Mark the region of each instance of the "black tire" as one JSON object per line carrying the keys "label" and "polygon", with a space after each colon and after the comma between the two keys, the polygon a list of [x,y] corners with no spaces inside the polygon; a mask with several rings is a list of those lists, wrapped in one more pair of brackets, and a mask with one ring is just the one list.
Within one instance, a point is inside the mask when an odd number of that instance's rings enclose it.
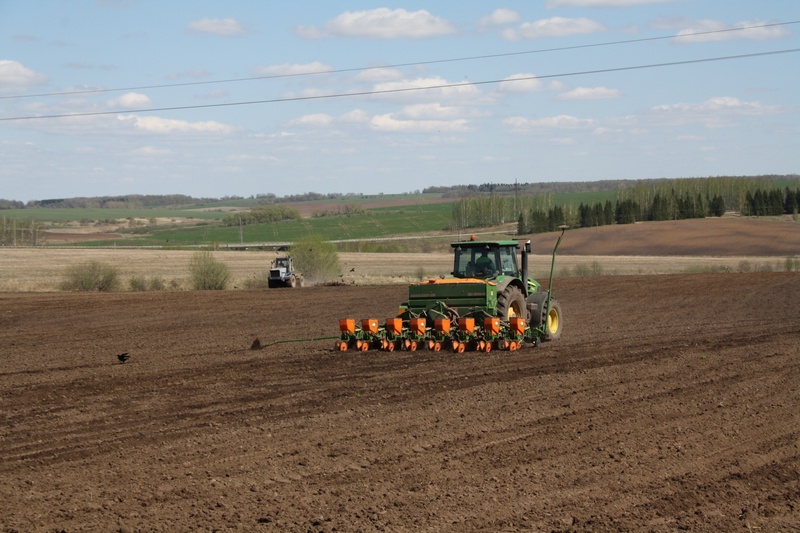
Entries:
{"label": "black tire", "polygon": [[555,299],[551,299],[549,312],[543,320],[546,325],[543,340],[548,341],[554,341],[560,339],[563,328],[563,316],[561,312],[560,305]]}
{"label": "black tire", "polygon": [[275,288],[276,286],[276,282],[270,279],[269,281],[268,279],[268,288]]}
{"label": "black tire", "polygon": [[524,297],[521,291],[516,286],[510,285],[497,297],[497,316],[503,321],[508,323],[510,318],[516,316],[522,317],[528,319],[528,315]]}
{"label": "black tire", "polygon": [[532,327],[536,327],[542,324],[544,319],[547,296],[547,292],[539,292],[529,295],[527,302],[530,306],[532,303],[532,309],[529,310],[530,312],[529,322]]}

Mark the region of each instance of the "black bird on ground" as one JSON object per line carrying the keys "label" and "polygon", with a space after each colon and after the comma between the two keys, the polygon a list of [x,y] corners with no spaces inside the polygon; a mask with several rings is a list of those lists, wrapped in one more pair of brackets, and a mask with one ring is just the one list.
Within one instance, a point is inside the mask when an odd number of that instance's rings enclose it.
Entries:
{"label": "black bird on ground", "polygon": [[353,268],[350,269],[350,272],[354,272],[355,270],[354,266]]}
{"label": "black bird on ground", "polygon": [[124,353],[118,354],[117,357],[120,363],[125,363],[130,357],[128,352],[126,352]]}

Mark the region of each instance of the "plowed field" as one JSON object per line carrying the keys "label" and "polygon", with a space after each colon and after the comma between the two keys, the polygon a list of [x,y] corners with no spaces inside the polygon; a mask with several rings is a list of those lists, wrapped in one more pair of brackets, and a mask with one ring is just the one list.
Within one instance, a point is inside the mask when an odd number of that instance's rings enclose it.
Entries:
{"label": "plowed field", "polygon": [[[258,351],[248,349],[256,336],[263,342],[337,334],[337,318],[391,317],[406,293],[403,286],[306,288],[298,290],[84,294],[0,294],[0,523],[3,531],[521,531],[793,531],[800,525],[800,276],[795,272],[610,277],[558,280],[556,290],[566,319],[563,340],[511,353],[333,352],[331,340],[276,344]],[[115,355],[129,351],[130,361],[120,365]]]}

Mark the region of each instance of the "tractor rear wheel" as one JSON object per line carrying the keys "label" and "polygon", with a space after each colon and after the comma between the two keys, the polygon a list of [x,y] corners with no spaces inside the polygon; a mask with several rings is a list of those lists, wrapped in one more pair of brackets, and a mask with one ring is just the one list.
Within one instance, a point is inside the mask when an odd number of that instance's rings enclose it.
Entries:
{"label": "tractor rear wheel", "polygon": [[520,317],[528,319],[525,299],[521,291],[513,285],[509,285],[497,298],[497,315],[502,321],[509,322],[512,317]]}
{"label": "tractor rear wheel", "polygon": [[551,299],[549,312],[548,312],[545,320],[546,326],[545,331],[544,340],[551,341],[558,340],[560,339],[563,326],[563,320],[559,303],[555,299]]}

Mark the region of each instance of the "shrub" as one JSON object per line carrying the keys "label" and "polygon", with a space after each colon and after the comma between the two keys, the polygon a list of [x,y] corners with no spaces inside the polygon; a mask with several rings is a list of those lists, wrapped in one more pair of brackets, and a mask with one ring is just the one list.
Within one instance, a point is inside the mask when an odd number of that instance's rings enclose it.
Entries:
{"label": "shrub", "polygon": [[130,278],[129,283],[130,289],[133,291],[163,291],[166,287],[164,280],[158,277],[153,277],[149,279],[143,276],[136,275]]}
{"label": "shrub", "polygon": [[60,285],[61,290],[68,291],[88,291],[111,292],[119,289],[120,284],[118,272],[116,268],[107,264],[97,261],[89,261],[69,267],[65,273],[65,278]]}
{"label": "shrub", "polygon": [[336,277],[340,274],[340,267],[338,253],[335,244],[324,240],[318,235],[310,235],[295,242],[290,250],[295,268],[304,275],[305,279],[311,281],[320,281]]}
{"label": "shrub", "polygon": [[147,284],[146,279],[142,276],[132,276],[129,280],[129,286],[132,291],[143,291],[147,290]]}
{"label": "shrub", "polygon": [[586,277],[590,276],[592,272],[591,268],[587,265],[583,264],[576,264],[573,268],[573,275],[576,277]]}
{"label": "shrub", "polygon": [[193,254],[189,265],[191,285],[194,290],[224,290],[230,278],[230,272],[227,266],[215,258],[211,252],[207,251],[201,251]]}
{"label": "shrub", "polygon": [[745,260],[743,260],[739,262],[738,267],[738,271],[743,273],[746,272],[751,272],[753,268],[752,269],[752,265],[749,261]]}

